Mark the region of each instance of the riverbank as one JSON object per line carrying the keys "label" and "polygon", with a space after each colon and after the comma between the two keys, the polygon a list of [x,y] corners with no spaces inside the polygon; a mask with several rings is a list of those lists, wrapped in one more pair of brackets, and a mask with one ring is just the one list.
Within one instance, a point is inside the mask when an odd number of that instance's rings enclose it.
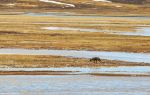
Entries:
{"label": "riverbank", "polygon": [[56,67],[99,67],[104,66],[108,67],[115,66],[150,66],[150,64],[133,62],[129,62],[113,60],[106,60],[102,59],[102,61],[97,63],[90,62],[89,59],[79,58],[69,58],[58,56],[52,56],[44,55],[46,56],[38,55],[0,55],[0,67],[3,68],[39,68]]}
{"label": "riverbank", "polygon": [[42,76],[47,75],[51,75],[49,76],[56,75],[64,76],[67,75],[75,75],[73,76],[78,75],[85,75],[100,76],[107,76],[120,77],[120,76],[125,77],[150,77],[150,74],[140,74],[132,73],[134,74],[130,73],[129,74],[127,73],[123,73],[125,74],[117,73],[119,74],[115,73],[110,73],[112,72],[108,73],[102,73],[104,72],[100,73],[91,73],[87,74],[89,73],[85,74],[80,73],[82,74],[80,74],[76,73],[78,74],[74,73],[76,74],[63,71],[62,72],[58,71],[54,71],[56,72],[52,71],[0,71],[0,76],[3,75],[12,75],[10,76],[19,75],[34,75],[32,76],[40,75],[44,75]]}
{"label": "riverbank", "polygon": [[99,67],[53,67],[37,68],[31,68],[33,67],[27,68],[0,68],[0,75],[87,75],[104,76],[150,76],[150,66],[103,66]]}

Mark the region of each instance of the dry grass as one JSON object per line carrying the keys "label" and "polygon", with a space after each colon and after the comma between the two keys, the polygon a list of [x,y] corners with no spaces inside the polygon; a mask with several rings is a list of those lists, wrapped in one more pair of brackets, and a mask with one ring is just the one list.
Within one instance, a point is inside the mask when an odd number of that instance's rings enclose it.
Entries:
{"label": "dry grass", "polygon": [[0,55],[0,67],[4,67],[7,68],[5,67],[14,68],[37,68],[54,67],[92,67],[109,66],[150,66],[149,64],[139,63],[134,63],[119,61],[102,60],[102,62],[98,63],[89,62],[89,59],[72,58],[68,58],[57,56],[42,56],[20,55]]}
{"label": "dry grass", "polygon": [[[150,48],[149,50],[150,44],[150,39],[149,37],[135,36],[136,37],[128,36],[114,35],[103,33],[94,33],[74,31],[53,31],[45,30],[41,29],[41,27],[52,26],[71,27],[84,28],[90,28],[103,30],[107,29],[113,31],[120,31],[125,30],[134,31],[136,25],[150,25],[150,20],[146,19],[142,19],[136,20],[138,19],[122,18],[72,18],[50,17],[44,17],[36,16],[38,17],[29,16],[25,16],[15,15],[11,16],[7,15],[1,15],[0,18],[0,47],[3,48],[26,48],[47,49],[69,49],[84,50],[88,50],[109,51],[115,51],[136,52],[150,52]],[[49,24],[33,24],[35,23],[51,23]],[[95,24],[100,24],[96,26]]]}
{"label": "dry grass", "polygon": [[[99,18],[91,17],[93,18],[83,17],[51,17],[16,15],[20,13],[12,13],[14,12],[50,12],[48,11],[74,12],[83,14],[87,13],[89,15],[135,15],[133,16],[143,15],[144,16],[149,15],[149,8],[143,6],[114,3],[109,4],[103,3],[91,3],[91,0],[78,0],[78,2],[75,0],[69,0],[64,2],[69,3],[76,4],[76,8],[61,8],[65,6],[60,6],[52,4],[42,3],[37,2],[37,0],[19,0],[13,8],[0,4],[0,14],[8,14],[6,15],[0,15],[0,48],[19,48],[42,49],[65,49],[86,50],[109,51],[134,52],[143,52],[150,53],[150,37],[134,36],[128,36],[114,35],[100,32],[94,33],[75,31],[65,31],[59,30],[53,31],[41,29],[43,27],[53,26],[64,27],[83,28],[94,29],[105,30],[116,31],[120,31],[124,32],[125,31],[134,32],[136,27],[139,26],[150,25],[150,19],[125,18],[107,17]],[[117,61],[103,60],[101,64],[90,63],[88,59],[68,58],[56,56],[33,56],[27,55],[29,56],[13,55],[0,55],[0,67],[28,67],[32,68],[37,67],[87,67],[110,66],[140,66],[145,64],[141,63],[134,63]],[[124,6],[120,8],[116,8],[115,6]],[[58,0],[61,1],[65,0]]]}
{"label": "dry grass", "polygon": [[[73,4],[77,7],[66,7],[63,5],[49,3],[41,2],[38,0],[12,0],[8,2],[7,2],[0,4],[1,12],[1,10],[14,11],[29,11],[27,12],[35,11],[39,12],[50,11],[57,11],[73,12],[86,14],[90,14],[107,15],[123,15],[121,16],[128,15],[135,15],[149,16],[150,11],[149,11],[150,9],[149,5],[145,4],[146,5],[129,4],[118,3],[112,2],[114,3],[95,2],[92,0],[56,0],[58,1],[71,4]],[[10,6],[6,4],[9,3],[7,4],[14,3],[16,4],[14,6]],[[0,2],[1,3],[1,0]]]}

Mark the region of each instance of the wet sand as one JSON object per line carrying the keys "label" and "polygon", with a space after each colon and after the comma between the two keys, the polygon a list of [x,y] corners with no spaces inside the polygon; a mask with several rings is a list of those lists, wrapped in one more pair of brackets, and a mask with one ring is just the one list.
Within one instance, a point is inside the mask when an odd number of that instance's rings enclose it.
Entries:
{"label": "wet sand", "polygon": [[9,75],[7,76],[0,76],[0,88],[1,88],[0,92],[1,94],[12,95],[50,95],[60,95],[60,93],[63,95],[108,95],[149,95],[150,89],[150,77],[124,77],[102,76],[81,75],[61,75],[63,76],[57,75],[50,75],[52,76],[44,75],[39,75],[33,76],[27,75],[29,76],[21,75],[23,76],[13,75]]}

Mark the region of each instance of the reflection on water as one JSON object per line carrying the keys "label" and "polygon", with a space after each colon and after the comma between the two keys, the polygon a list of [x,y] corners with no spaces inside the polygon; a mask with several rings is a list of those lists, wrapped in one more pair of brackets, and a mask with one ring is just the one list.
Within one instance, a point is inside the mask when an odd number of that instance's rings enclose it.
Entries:
{"label": "reflection on water", "polygon": [[150,87],[150,78],[148,77],[106,77],[102,76],[78,75],[71,75],[57,76],[59,75],[51,76],[39,76],[41,75],[33,76],[16,76],[12,75],[14,76],[0,76],[0,93],[2,93],[8,95],[60,95],[60,93],[63,95],[108,95],[149,95]]}
{"label": "reflection on water", "polygon": [[85,58],[100,57],[101,59],[116,60],[124,61],[133,62],[139,62],[150,63],[150,54],[148,53],[137,53],[121,52],[113,52],[97,51],[89,51],[79,50],[81,51],[73,50],[48,50],[44,49],[40,50],[24,49],[0,49],[0,54],[8,54],[12,55],[10,54],[26,55],[47,55],[62,56],[66,57],[81,58]]}

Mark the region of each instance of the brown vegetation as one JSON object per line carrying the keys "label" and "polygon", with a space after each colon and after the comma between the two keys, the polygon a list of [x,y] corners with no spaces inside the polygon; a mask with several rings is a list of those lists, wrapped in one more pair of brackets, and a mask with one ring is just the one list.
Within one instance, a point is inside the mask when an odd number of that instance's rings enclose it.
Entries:
{"label": "brown vegetation", "polygon": [[[40,0],[0,0],[0,6],[1,10],[0,11],[4,10],[9,11],[24,11],[31,12],[35,11],[39,12],[50,11],[57,11],[73,12],[87,14],[91,14],[108,15],[129,15],[133,16],[140,15],[144,16],[145,15],[149,16],[150,9],[149,4],[150,4],[148,0],[110,0],[114,2],[110,3],[100,2],[95,2],[92,0],[56,0],[65,3],[73,4],[77,7],[66,7],[63,5],[49,3],[43,2],[38,1]],[[15,5],[8,5],[12,3]]]}
{"label": "brown vegetation", "polygon": [[[14,16],[5,15],[1,15],[0,18],[0,47],[3,48],[20,48],[41,49],[66,49],[87,50],[108,51],[115,51],[136,52],[144,52],[149,53],[150,51],[149,46],[150,48],[150,39],[149,37],[137,36],[129,36],[117,35],[100,32],[87,32],[63,30],[56,30],[56,31],[41,29],[43,27],[54,26],[63,27],[84,28],[98,29],[104,31],[102,30],[117,31],[130,31],[134,32],[136,27],[136,26],[145,25],[150,25],[150,20],[146,19],[141,19],[137,20],[135,17],[135,19],[125,18],[109,18],[105,17],[101,18],[74,18],[52,17],[44,17],[38,16],[36,17],[32,16],[12,15]],[[44,23],[48,23],[49,24],[44,24]],[[42,24],[37,24],[40,23]]]}
{"label": "brown vegetation", "polygon": [[73,58],[69,58],[57,56],[41,56],[25,55],[0,55],[0,67],[4,67],[7,68],[5,67],[14,68],[38,68],[55,67],[93,67],[110,66],[150,66],[150,64],[142,63],[137,63],[127,62],[111,60],[101,60],[101,62],[96,63],[90,62],[90,59]]}

